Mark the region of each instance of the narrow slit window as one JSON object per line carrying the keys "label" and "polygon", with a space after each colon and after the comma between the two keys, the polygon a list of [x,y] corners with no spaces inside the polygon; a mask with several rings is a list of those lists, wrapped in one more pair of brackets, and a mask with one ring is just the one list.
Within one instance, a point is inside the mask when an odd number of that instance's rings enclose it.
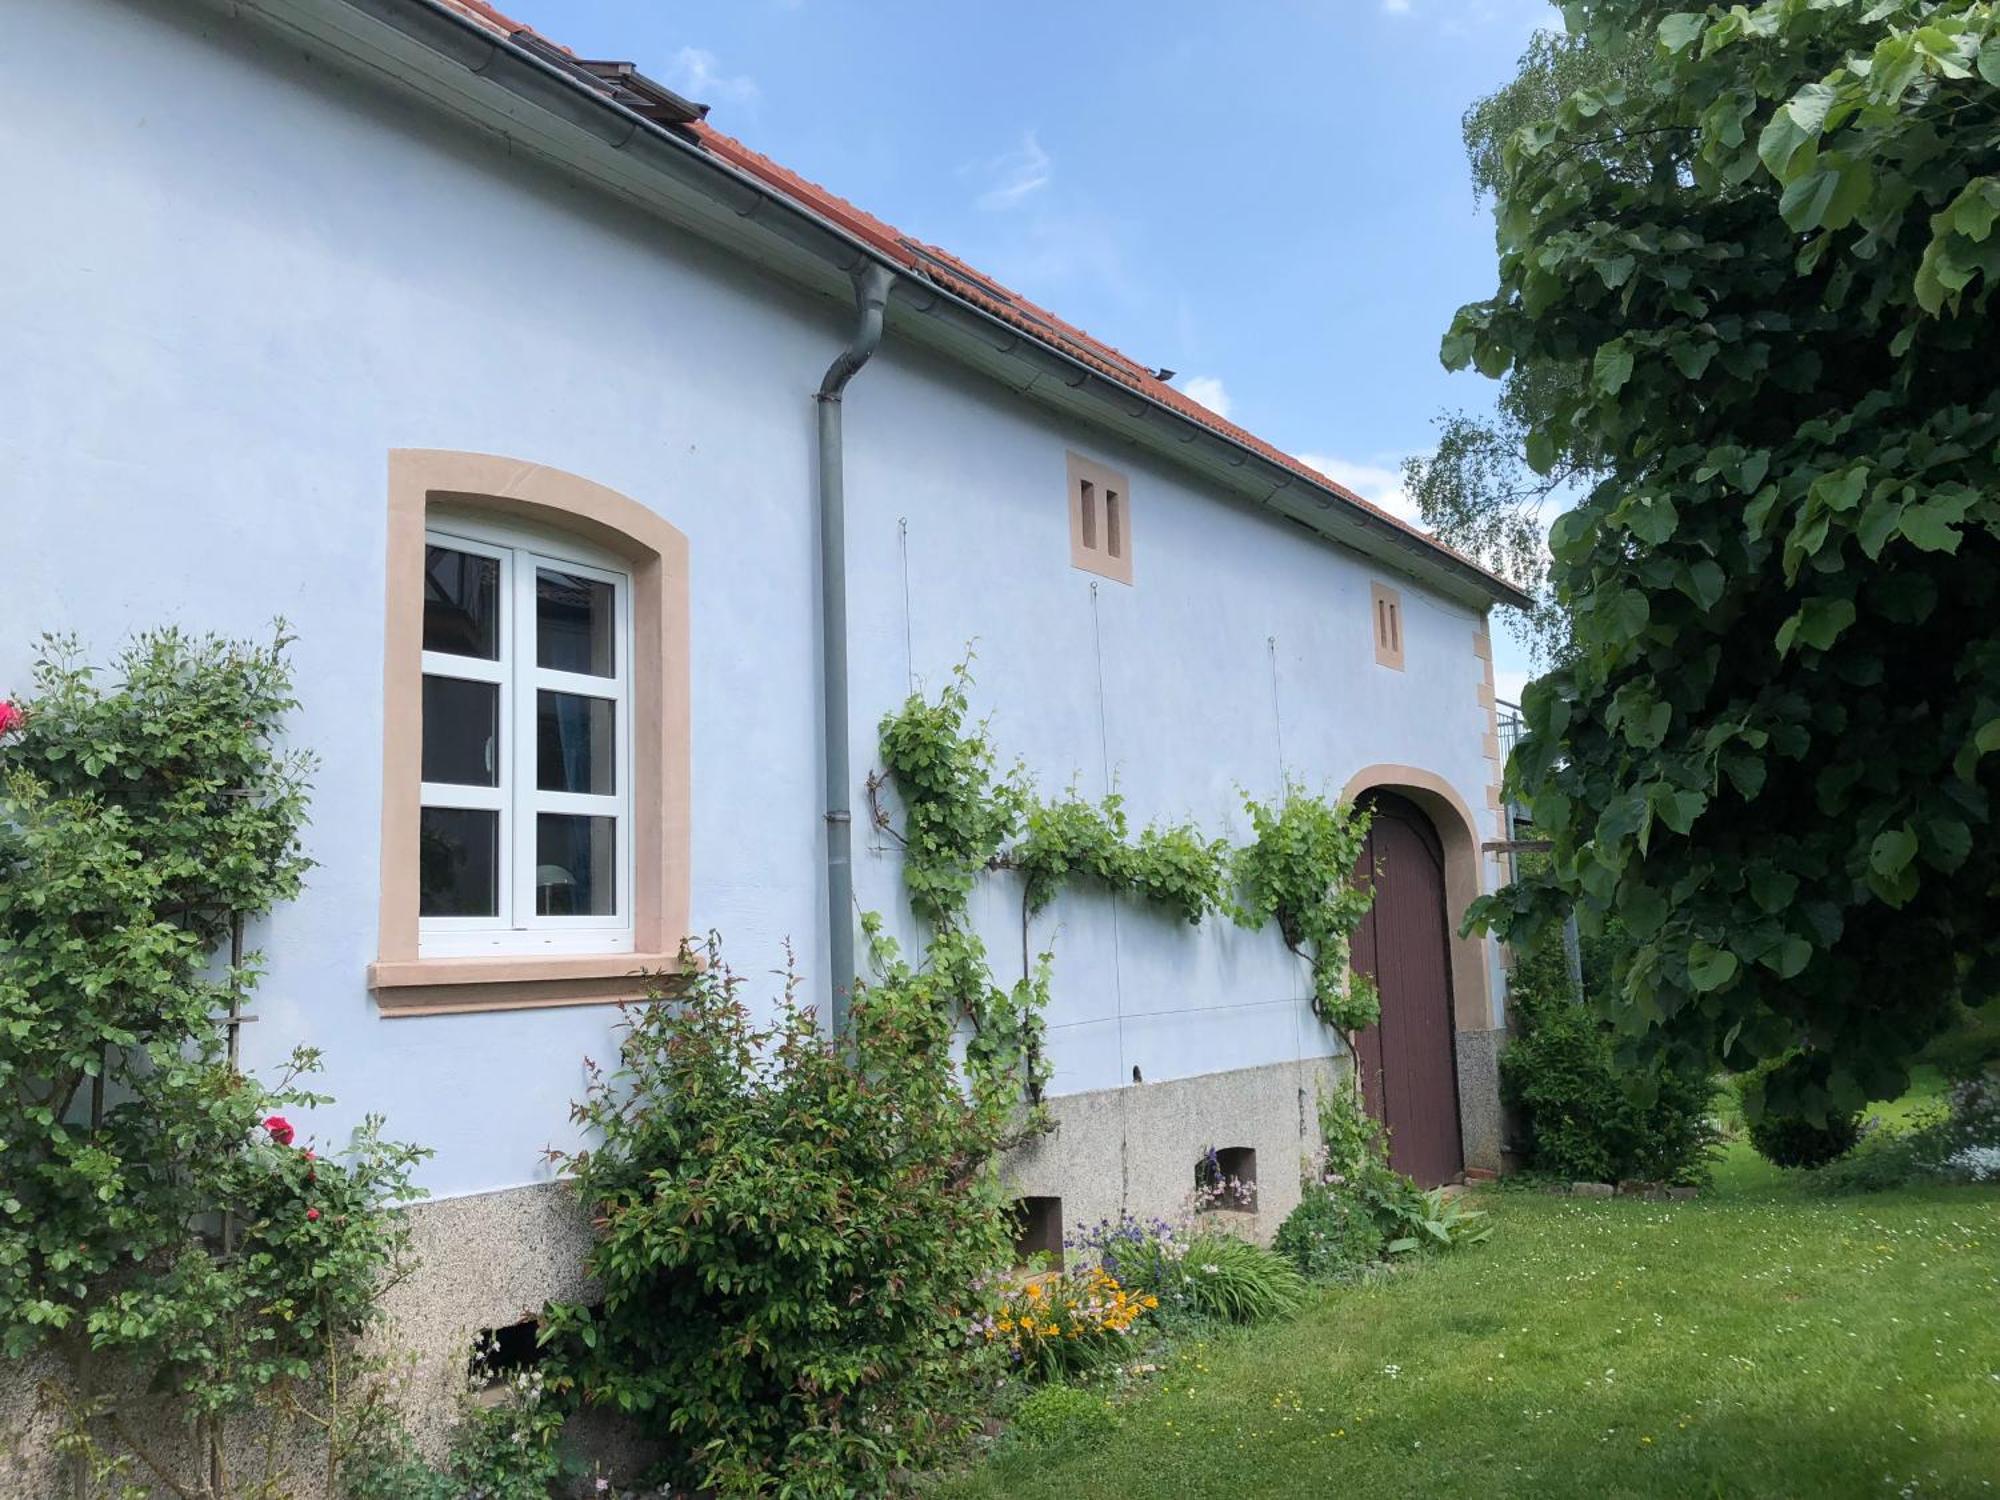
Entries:
{"label": "narrow slit window", "polygon": [[1132,583],[1133,517],[1130,489],[1125,476],[1072,452],[1068,457],[1069,528],[1072,566],[1128,585]]}
{"label": "narrow slit window", "polygon": [[1400,593],[1378,582],[1371,586],[1371,610],[1374,638],[1374,655],[1376,664],[1401,671],[1404,666],[1404,644],[1402,632]]}

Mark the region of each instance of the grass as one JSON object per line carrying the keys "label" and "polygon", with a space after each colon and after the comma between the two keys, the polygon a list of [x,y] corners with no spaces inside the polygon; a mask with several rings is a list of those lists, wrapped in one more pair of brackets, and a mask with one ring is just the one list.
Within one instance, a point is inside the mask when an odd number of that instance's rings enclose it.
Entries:
{"label": "grass", "polygon": [[1489,1244],[1401,1272],[1373,1285],[1322,1294],[1294,1320],[1182,1349],[1126,1409],[1118,1431],[1054,1450],[1007,1442],[978,1470],[939,1487],[952,1500],[1106,1497],[1576,1497],[1985,1496],[2000,1492],[2000,1190],[1932,1187],[1850,1199],[1822,1197],[1736,1145],[1719,1167],[1714,1192],[1692,1203],[1565,1199],[1522,1190],[1481,1193],[1498,1229]]}

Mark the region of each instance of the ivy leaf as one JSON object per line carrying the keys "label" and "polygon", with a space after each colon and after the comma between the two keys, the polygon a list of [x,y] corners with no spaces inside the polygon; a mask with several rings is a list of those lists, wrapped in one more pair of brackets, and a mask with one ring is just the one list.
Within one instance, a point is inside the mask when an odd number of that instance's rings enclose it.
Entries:
{"label": "ivy leaf", "polygon": [[1688,971],[1690,984],[1697,993],[1707,993],[1719,989],[1737,973],[1738,961],[1733,952],[1718,948],[1704,941],[1697,941],[1690,946],[1688,957]]}

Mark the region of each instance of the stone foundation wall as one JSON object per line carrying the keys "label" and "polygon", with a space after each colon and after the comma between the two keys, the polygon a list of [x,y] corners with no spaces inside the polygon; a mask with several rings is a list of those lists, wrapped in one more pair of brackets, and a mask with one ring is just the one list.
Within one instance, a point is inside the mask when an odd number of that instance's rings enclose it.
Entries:
{"label": "stone foundation wall", "polygon": [[1266,1243],[1299,1200],[1302,1161],[1318,1144],[1316,1101],[1320,1093],[1346,1087],[1346,1059],[1323,1058],[1053,1098],[1048,1104],[1055,1126],[1049,1134],[1011,1154],[1003,1164],[1003,1178],[1016,1196],[1059,1197],[1064,1230],[1125,1214],[1173,1219],[1185,1211],[1196,1185],[1197,1166],[1210,1148],[1250,1147],[1257,1153],[1257,1199],[1255,1212],[1229,1216],[1250,1237]]}

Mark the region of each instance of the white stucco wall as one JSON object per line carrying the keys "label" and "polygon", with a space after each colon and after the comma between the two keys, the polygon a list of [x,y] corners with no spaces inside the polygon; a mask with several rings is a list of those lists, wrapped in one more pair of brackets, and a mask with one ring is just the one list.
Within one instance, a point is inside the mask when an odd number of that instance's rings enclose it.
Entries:
{"label": "white stucco wall", "polygon": [[[640,499],[689,535],[692,573],[693,923],[723,932],[734,964],[754,976],[774,966],[788,937],[811,967],[822,954],[810,391],[846,332],[841,318],[388,96],[354,87],[221,21],[200,27],[164,4],[69,0],[7,7],[10,44],[0,56],[0,176],[11,196],[0,252],[0,528],[10,561],[0,600],[0,693],[20,688],[39,632],[75,630],[103,657],[130,631],[159,623],[254,635],[282,614],[298,634],[296,739],[318,751],[309,890],[254,934],[270,958],[244,1051],[254,1066],[306,1041],[323,1048],[337,1105],[311,1122],[330,1138],[367,1110],[436,1151],[425,1185],[444,1195],[536,1180],[544,1145],[565,1142],[584,1055],[609,1056],[615,1013],[602,1007],[384,1021],[364,986],[376,941],[387,451],[404,446],[496,452],[571,471]],[[1269,797],[1286,770],[1332,792],[1368,763],[1409,762],[1444,774],[1473,809],[1485,804],[1472,613],[1404,588],[1408,671],[1373,666],[1366,567],[1296,528],[1194,490],[1172,474],[893,342],[848,394],[856,776],[874,763],[874,723],[919,680],[932,683],[976,640],[978,698],[1006,755],[1093,794],[1116,782],[1137,826],[1159,815],[1242,836],[1241,790]],[[1057,951],[1053,1047],[1060,1092],[1318,1055],[1334,1045],[1305,1008],[1303,972],[1275,939],[1210,922],[1200,933],[1089,894],[1065,898],[1035,929]],[[1137,586],[1098,582],[1068,564],[1063,453],[1073,446],[1131,474]],[[897,860],[857,823],[857,876],[864,904],[898,913]],[[997,881],[982,898],[1002,974],[1019,951],[1017,894]],[[57,61],[89,57],[87,89]]]}
{"label": "white stucco wall", "polygon": [[[888,345],[847,396],[854,744],[859,758],[873,743],[879,715],[917,684],[934,688],[972,647],[975,716],[988,715],[1003,765],[1023,760],[1046,791],[1121,792],[1135,832],[1149,822],[1190,820],[1239,844],[1250,837],[1243,794],[1271,800],[1286,777],[1333,796],[1360,770],[1383,762],[1419,766],[1449,779],[1468,809],[1485,807],[1483,668],[1472,647],[1479,617],[1273,516],[1192,487],[1169,468],[1055,417],[906,346]],[[1339,1041],[1311,1015],[1307,971],[1271,930],[1255,935],[1213,918],[1197,930],[1136,904],[1078,889],[1035,920],[1032,947],[1055,952],[1050,1016],[1055,1093],[1129,1085],[1135,1065],[1147,1083],[1332,1053]],[[1124,471],[1129,480],[1135,582],[1129,587],[1070,566],[1065,455],[1071,447]],[[1001,978],[1019,975],[1019,885],[996,876],[975,908]],[[899,852],[857,822],[857,897],[867,907],[898,913]],[[1404,672],[1375,664],[1369,586],[1375,579],[1400,587],[1406,616]]]}
{"label": "white stucco wall", "polygon": [[[398,445],[502,453],[570,470],[642,500],[690,536],[693,621],[694,922],[722,930],[750,973],[772,968],[788,935],[811,947],[819,926],[816,668],[809,389],[845,332],[818,312],[580,191],[510,164],[501,150],[274,54],[247,55],[237,26],[210,41],[159,5],[68,0],[6,7],[10,44],[0,51],[0,177],[11,199],[0,247],[0,526],[9,560],[0,598],[0,693],[23,684],[36,634],[75,629],[102,655],[132,630],[164,622],[234,633],[263,633],[280,613],[298,634],[296,738],[318,751],[308,891],[254,935],[271,957],[244,1046],[252,1063],[282,1057],[300,1039],[323,1047],[337,1107],[312,1122],[330,1135],[369,1109],[438,1153],[423,1175],[434,1192],[465,1192],[538,1178],[543,1146],[565,1140],[584,1055],[607,1057],[615,1013],[606,1007],[384,1021],[364,985],[376,944],[387,452]],[[89,57],[88,88],[66,65]]]}

